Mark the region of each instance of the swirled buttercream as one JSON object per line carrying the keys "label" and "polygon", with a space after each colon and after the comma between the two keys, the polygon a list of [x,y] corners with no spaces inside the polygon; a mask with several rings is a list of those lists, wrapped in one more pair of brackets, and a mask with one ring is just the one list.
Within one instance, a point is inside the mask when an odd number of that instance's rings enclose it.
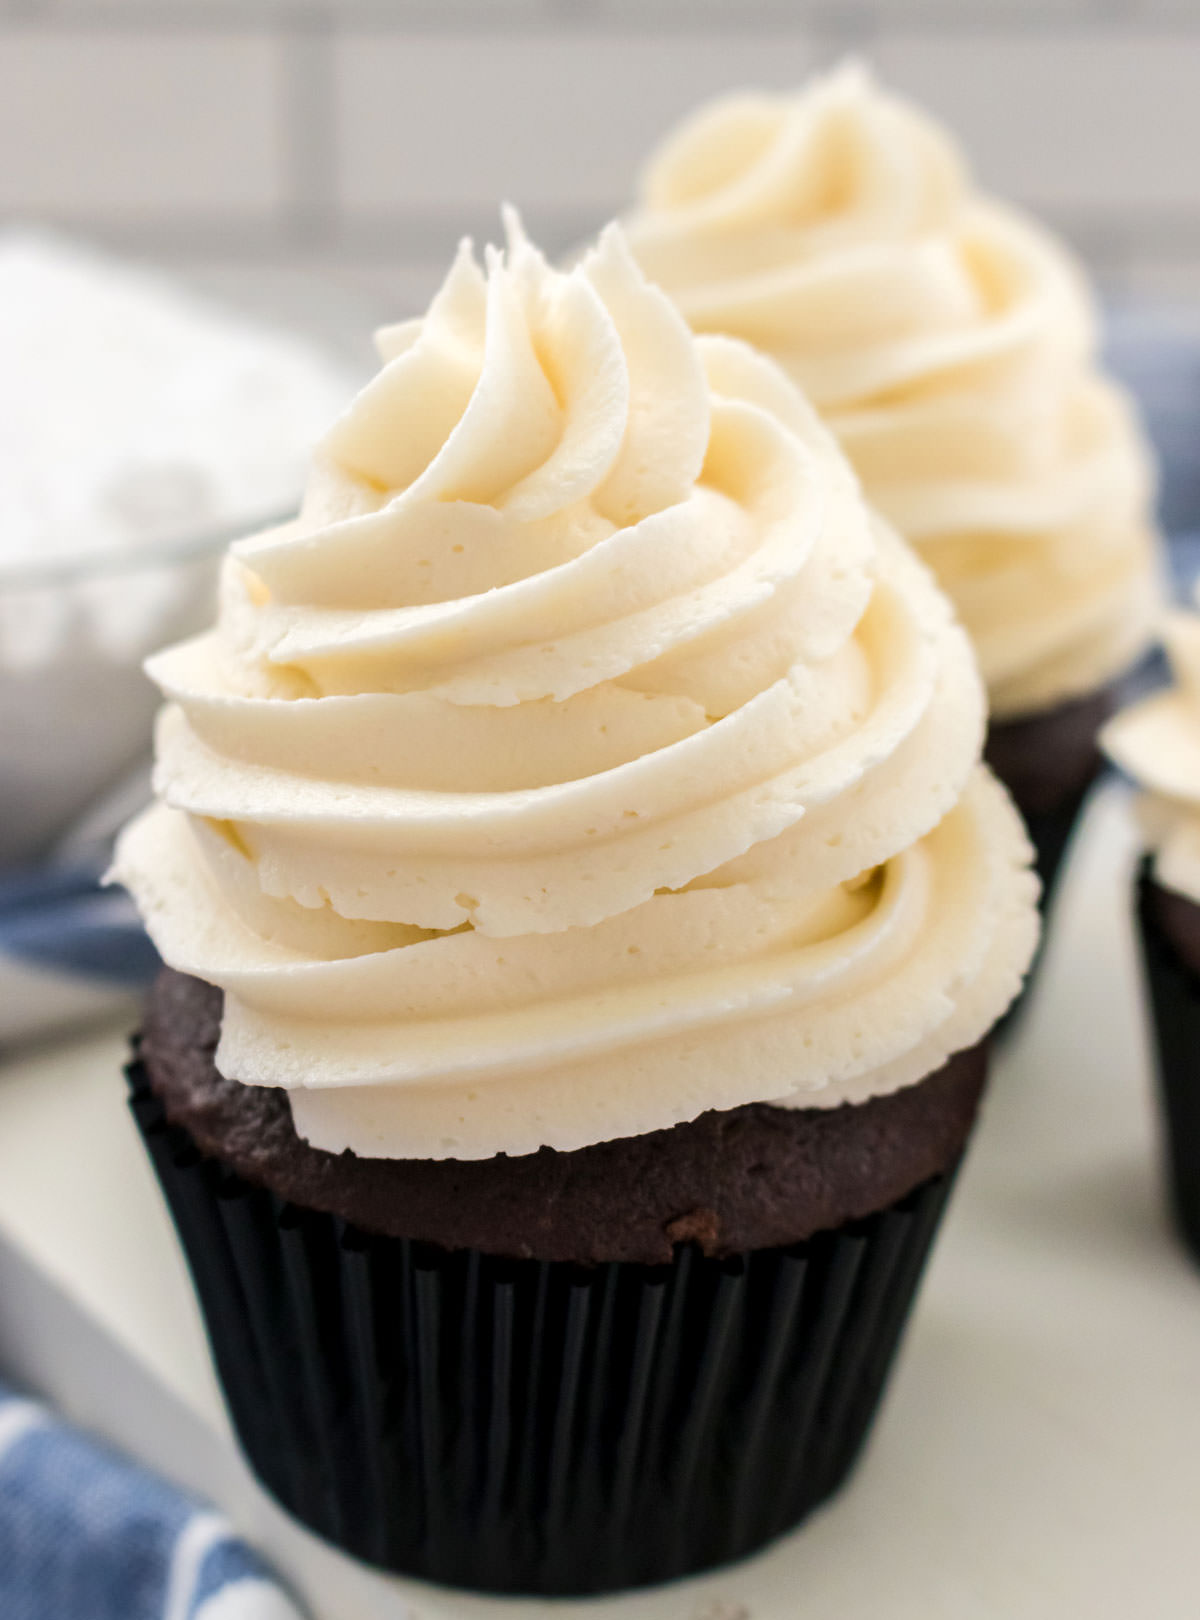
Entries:
{"label": "swirled buttercream", "polygon": [[1128,400],[1095,366],[1094,318],[1084,278],[1061,246],[1019,214],[975,195],[949,136],[911,105],[879,91],[864,71],[851,65],[795,95],[739,95],[703,108],[666,141],[646,170],[641,206],[628,223],[632,248],[648,274],[671,293],[695,330],[739,335],[774,356],[807,393],[842,442],[873,504],[919,549],[948,591],[975,642],[994,714],[1028,715],[1096,689],[1133,661],[1149,640],[1159,597],[1150,458]]}
{"label": "swirled buttercream", "polygon": [[1163,886],[1200,905],[1200,613],[1178,610],[1168,614],[1161,628],[1174,683],[1123,710],[1105,726],[1100,741],[1108,756],[1143,789],[1138,802],[1139,819],[1155,856],[1155,878]]}
{"label": "swirled buttercream", "polygon": [[1035,893],[1023,831],[1003,792],[979,766],[984,701],[967,640],[923,566],[867,509],[838,447],[779,369],[735,340],[694,337],[668,299],[643,279],[615,227],[571,274],[552,270],[511,221],[508,253],[489,251],[482,272],[466,244],[426,317],[382,332],[383,368],[327,434],[296,523],[235,545],[226,566],[217,629],[154,658],[149,669],[168,701],[158,729],[157,805],[123,834],[116,863],[166,961],[225,990],[219,1068],[242,1082],[288,1087],[297,1129],[315,1145],[373,1156],[478,1158],[636,1135],[751,1100],[824,1107],[913,1083],[984,1033],[1016,991],[1034,945]]}

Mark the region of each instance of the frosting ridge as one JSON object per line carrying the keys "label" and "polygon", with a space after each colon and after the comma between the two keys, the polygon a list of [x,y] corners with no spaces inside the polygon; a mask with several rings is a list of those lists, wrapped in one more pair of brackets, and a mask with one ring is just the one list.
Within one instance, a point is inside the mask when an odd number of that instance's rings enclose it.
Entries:
{"label": "frosting ridge", "polygon": [[872,502],[930,562],[974,639],[995,715],[1029,714],[1081,695],[1119,674],[1149,644],[1159,596],[1150,456],[1127,397],[1095,367],[1096,320],[1083,274],[1058,242],[1015,211],[978,196],[949,136],[915,107],[878,89],[863,69],[850,64],[796,95],[738,94],[701,109],[666,140],[645,171],[640,207],[628,222],[632,248],[648,275],[669,290],[695,331],[728,333],[755,343],[778,360],[817,406],[854,464]]}
{"label": "frosting ridge", "polygon": [[980,765],[984,701],[968,642],[926,570],[868,509],[838,447],[782,372],[738,341],[693,335],[671,302],[643,278],[615,227],[569,275],[551,269],[509,216],[509,247],[478,262],[465,246],[425,319],[382,332],[383,368],[326,435],[297,522],[235,545],[225,567],[217,628],[150,661],[167,702],[157,735],[156,806],[122,835],[116,863],[166,961],[225,990],[219,1067],[242,1082],[287,1086],[298,1130],[317,1146],[391,1157],[488,1157],[638,1134],[746,1101],[828,1107],[916,1081],[983,1033],[1019,988],[1038,926],[1027,842],[1007,798]]}

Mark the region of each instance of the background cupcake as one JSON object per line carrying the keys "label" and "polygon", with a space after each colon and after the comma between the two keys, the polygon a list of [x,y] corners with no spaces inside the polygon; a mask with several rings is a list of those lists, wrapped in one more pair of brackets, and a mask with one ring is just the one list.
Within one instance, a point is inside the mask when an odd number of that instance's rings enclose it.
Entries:
{"label": "background cupcake", "polygon": [[1158,1065],[1165,1114],[1168,1181],[1174,1215],[1183,1237],[1200,1260],[1200,615],[1181,611],[1168,615],[1163,633],[1175,684],[1128,708],[1108,723],[1101,737],[1106,752],[1144,790],[1137,805],[1150,852],[1138,875],[1138,919],[1155,1029]]}
{"label": "background cupcake", "polygon": [[1036,887],[1019,818],[980,760],[984,702],[968,642],[924,567],[868,510],[836,445],[780,371],[739,342],[693,336],[667,298],[645,282],[615,227],[570,275],[552,271],[511,221],[508,254],[462,251],[426,317],[380,333],[384,367],[323,440],[299,522],[233,548],[217,629],[152,661],[168,703],[158,731],[158,804],[124,834],[116,862],[167,962],[133,1073],[136,1107],[188,1251],[235,1424],[261,1477],[307,1523],[365,1558],[433,1578],[504,1592],[588,1592],[662,1579],[743,1554],[797,1521],[842,1480],[868,1427],[982,1086],[986,1033],[1016,993],[1036,940]]}
{"label": "background cupcake", "polygon": [[863,69],[848,66],[795,95],[740,94],[704,107],[667,139],[646,168],[640,207],[629,223],[632,247],[647,273],[670,291],[695,330],[745,337],[781,361],[837,433],[871,500],[919,550],[950,594],[976,645],[992,711],[987,754],[1030,822],[1044,883],[1052,879],[1078,806],[1100,763],[1094,734],[1113,705],[1113,682],[1144,652],[1159,595],[1149,456],[1127,398],[1096,368],[1094,317],[1082,275],[1063,247],[1018,213],[976,195],[948,135],[912,106],[877,89]]}

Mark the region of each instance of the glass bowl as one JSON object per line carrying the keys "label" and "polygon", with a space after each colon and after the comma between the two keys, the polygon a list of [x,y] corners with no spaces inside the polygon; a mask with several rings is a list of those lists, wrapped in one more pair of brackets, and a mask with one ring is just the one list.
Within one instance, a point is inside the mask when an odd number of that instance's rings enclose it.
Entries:
{"label": "glass bowl", "polygon": [[231,539],[285,521],[290,513],[272,513],[251,520],[168,537],[125,549],[0,567],[0,867],[35,861],[47,853],[88,806],[148,754],[158,694],[142,670],[143,659],[164,645],[212,622],[219,561]]}

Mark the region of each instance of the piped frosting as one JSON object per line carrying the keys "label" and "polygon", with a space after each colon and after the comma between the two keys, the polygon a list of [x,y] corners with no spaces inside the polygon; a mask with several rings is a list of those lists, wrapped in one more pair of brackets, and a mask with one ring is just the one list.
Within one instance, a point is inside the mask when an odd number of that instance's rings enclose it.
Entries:
{"label": "piped frosting", "polygon": [[914,1083],[985,1032],[1017,991],[1038,927],[1027,840],[1004,792],[979,765],[985,703],[967,640],[926,570],[867,508],[839,448],[780,369],[736,340],[693,336],[669,300],[643,278],[615,227],[570,274],[551,269],[510,216],[508,251],[461,252],[426,316],[380,334],[383,367],[323,440],[298,521],[232,548],[216,628],[150,662],[167,702],[158,730],[157,804],[122,836],[116,863],[166,961],[224,989],[220,1071],[243,1082],[287,1087],[298,1131],[317,1146],[387,1157],[485,1157],[636,1135],[747,1101],[828,1107]]}
{"label": "piped frosting", "polygon": [[1085,694],[1122,672],[1149,643],[1159,598],[1151,461],[1129,400],[1095,365],[1096,323],[1085,279],[1062,245],[1020,214],[978,195],[948,133],[907,102],[879,90],[865,70],[851,64],[793,95],[743,94],[703,107],[668,138],[646,167],[640,206],[628,223],[632,248],[649,276],[668,289],[695,330],[740,336],[774,356],[812,400],[849,454],[871,501],[932,565],[973,638],[996,716],[1028,715]]}

